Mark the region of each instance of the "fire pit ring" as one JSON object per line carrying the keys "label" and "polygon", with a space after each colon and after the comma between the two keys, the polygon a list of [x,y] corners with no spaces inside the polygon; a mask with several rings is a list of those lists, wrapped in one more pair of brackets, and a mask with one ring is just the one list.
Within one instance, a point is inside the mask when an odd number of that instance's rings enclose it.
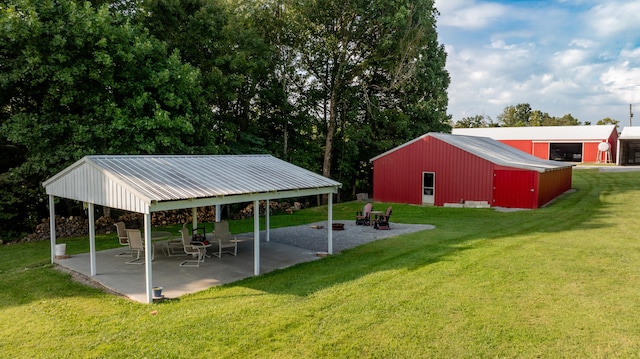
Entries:
{"label": "fire pit ring", "polygon": [[344,223],[332,223],[332,230],[338,230],[336,231],[344,230]]}

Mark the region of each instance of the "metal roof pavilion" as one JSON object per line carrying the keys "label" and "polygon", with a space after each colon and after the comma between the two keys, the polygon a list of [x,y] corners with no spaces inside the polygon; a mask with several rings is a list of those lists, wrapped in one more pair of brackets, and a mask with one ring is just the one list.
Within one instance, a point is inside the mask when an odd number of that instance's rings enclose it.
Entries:
{"label": "metal roof pavilion", "polygon": [[410,144],[428,137],[433,137],[495,164],[508,167],[544,172],[573,166],[554,161],[544,160],[487,137],[468,136],[433,132],[426,134],[377,156],[370,160],[371,162],[390,153]]}
{"label": "metal roof pavilion", "polygon": [[[312,172],[269,155],[235,155],[207,156],[183,155],[149,156],[104,155],[100,156],[86,156],[49,179],[43,185],[49,198],[51,238],[51,260],[55,260],[55,226],[54,197],[60,197],[81,201],[88,204],[91,257],[91,273],[95,276],[95,237],[93,213],[93,205],[100,205],[144,214],[146,251],[146,258],[151,258],[151,212],[254,201],[254,210],[259,208],[259,201],[324,194],[329,194],[328,218],[329,224],[328,252],[332,254],[332,195],[341,187],[341,183]],[[259,274],[259,215],[256,211],[254,215],[255,275]],[[151,261],[146,261],[148,302],[152,302],[151,273]],[[269,221],[267,214],[266,223],[268,240]]]}
{"label": "metal roof pavilion", "polygon": [[342,184],[269,155],[175,156],[117,156],[87,156],[68,167],[43,183],[47,194],[129,211],[143,213],[251,201],[332,193],[336,193]]}

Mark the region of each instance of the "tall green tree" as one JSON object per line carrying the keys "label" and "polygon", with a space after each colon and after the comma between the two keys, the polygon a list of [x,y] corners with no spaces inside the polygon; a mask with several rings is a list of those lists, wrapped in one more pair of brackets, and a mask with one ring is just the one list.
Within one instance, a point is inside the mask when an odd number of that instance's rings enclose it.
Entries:
{"label": "tall green tree", "polygon": [[608,125],[612,124],[617,126],[618,128],[620,121],[607,117],[598,121],[597,120],[597,125]]}
{"label": "tall green tree", "polygon": [[531,126],[548,126],[552,122],[554,118],[547,113],[539,110],[535,110],[531,112],[530,122],[529,122]]}
{"label": "tall green tree", "polygon": [[182,63],[178,52],[168,53],[164,45],[117,12],[113,12],[105,5],[96,9],[89,4],[70,0],[49,1],[17,0],[10,5],[1,5],[0,10],[0,98],[2,122],[0,139],[23,152],[20,165],[9,168],[5,165],[0,176],[1,195],[0,201],[1,227],[6,228],[14,221],[36,220],[45,208],[40,182],[85,155],[121,153],[127,154],[184,153],[197,152],[208,146],[207,152],[215,152],[215,132],[200,130],[212,126],[200,98],[201,90],[198,70]]}
{"label": "tall green tree", "polygon": [[[299,87],[309,111],[322,121],[324,137],[324,150],[322,172],[327,178],[332,176],[336,135],[341,131],[346,131],[338,137],[344,141],[352,140],[353,133],[358,131],[369,132],[388,145],[395,142],[405,141],[419,131],[438,128],[448,128],[447,103],[446,89],[449,83],[448,74],[444,68],[446,57],[443,47],[438,44],[435,26],[436,11],[431,0],[386,0],[349,2],[332,0],[317,0],[312,2],[289,2],[297,16],[296,23],[299,30],[296,46],[300,53],[298,68],[304,75],[304,86]],[[366,154],[375,153],[362,145]]]}
{"label": "tall green tree", "polygon": [[521,103],[514,106],[509,106],[505,107],[502,113],[497,116],[497,119],[501,126],[506,127],[522,127],[531,125],[531,121],[532,111],[531,106],[527,103]]}
{"label": "tall green tree", "polygon": [[554,118],[554,121],[549,124],[551,126],[577,126],[581,124],[579,120],[574,117],[570,114],[566,114],[561,117]]}
{"label": "tall green tree", "polygon": [[242,2],[230,2],[219,0],[149,0],[144,2],[144,10],[139,18],[155,37],[164,42],[170,50],[179,50],[184,61],[199,69],[202,75],[203,92],[201,97],[213,111],[215,120],[215,128],[220,133],[219,144],[226,153],[265,152],[265,139],[259,137],[261,125],[256,104],[268,101],[274,94],[267,91],[264,99],[260,98],[261,92],[268,84],[269,75],[273,72],[272,49],[264,40],[259,31],[259,24],[255,25],[251,22],[251,11],[249,7],[241,6]]}
{"label": "tall green tree", "polygon": [[489,116],[479,115],[474,116],[465,117],[457,121],[454,125],[455,128],[478,128],[495,127],[495,124]]}

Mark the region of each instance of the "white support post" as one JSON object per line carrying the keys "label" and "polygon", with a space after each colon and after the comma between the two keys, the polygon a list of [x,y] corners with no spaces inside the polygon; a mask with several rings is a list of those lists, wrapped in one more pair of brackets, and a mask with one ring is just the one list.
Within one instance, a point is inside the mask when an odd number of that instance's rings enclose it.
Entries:
{"label": "white support post", "polygon": [[328,197],[328,249],[328,254],[333,254],[333,245],[332,224],[332,210],[333,194],[329,192]]}
{"label": "white support post", "polygon": [[53,265],[55,258],[56,235],[55,220],[55,203],[53,195],[49,195],[49,201],[50,223],[50,231],[51,253],[51,262]]}
{"label": "white support post", "polygon": [[198,217],[197,219],[198,211],[197,213],[198,208],[197,207],[193,207],[195,208],[192,208],[192,229],[193,229],[197,228],[198,224]]}
{"label": "white support post", "polygon": [[153,248],[151,238],[151,213],[144,213],[144,230],[145,252],[145,263],[146,285],[147,303],[152,303],[153,299],[152,286],[153,288],[152,279],[152,268]]}
{"label": "white support post", "polygon": [[221,220],[221,215],[220,210],[221,212],[221,206],[220,204],[216,204],[215,207],[215,212],[216,222],[220,222]]}
{"label": "white support post", "polygon": [[95,226],[94,203],[88,203],[88,209],[89,225],[90,259],[90,272],[91,276],[95,276],[97,271],[96,268],[96,257],[95,234]]}
{"label": "white support post", "polygon": [[270,201],[268,200],[266,200],[265,219],[265,229],[266,233],[265,238],[266,242],[269,242],[270,240]]}
{"label": "white support post", "polygon": [[254,203],[254,275],[260,275],[260,236],[259,231],[260,233],[259,210],[259,202],[257,199]]}

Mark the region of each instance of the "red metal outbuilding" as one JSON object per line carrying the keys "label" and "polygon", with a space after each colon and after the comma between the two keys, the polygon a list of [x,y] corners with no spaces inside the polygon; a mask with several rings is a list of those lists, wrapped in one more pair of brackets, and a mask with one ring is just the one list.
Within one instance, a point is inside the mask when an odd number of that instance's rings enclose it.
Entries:
{"label": "red metal outbuilding", "polygon": [[[488,137],[499,141],[542,159],[572,162],[597,163],[616,163],[616,156],[618,140],[618,133],[615,125],[595,125],[593,126],[545,126],[511,127],[467,128],[454,128],[452,134],[459,135]],[[607,145],[602,145],[603,141]]]}
{"label": "red metal outbuilding", "polygon": [[439,133],[428,133],[369,160],[373,163],[373,196],[376,201],[443,206],[449,204],[455,204],[475,202],[485,202],[489,205],[510,208],[539,208],[571,188],[572,174],[572,165],[540,159],[495,140],[486,137],[464,136]]}

